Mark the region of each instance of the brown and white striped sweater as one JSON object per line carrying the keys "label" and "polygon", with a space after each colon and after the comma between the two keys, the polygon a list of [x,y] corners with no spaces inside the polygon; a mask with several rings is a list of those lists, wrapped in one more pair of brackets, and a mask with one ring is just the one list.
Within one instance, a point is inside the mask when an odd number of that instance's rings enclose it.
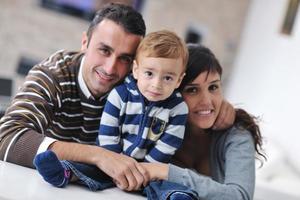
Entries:
{"label": "brown and white striped sweater", "polygon": [[82,55],[77,52],[71,52],[59,51],[31,69],[25,80],[24,84],[13,100],[0,122],[0,159],[10,162],[29,167],[33,167],[32,161],[39,147],[45,136],[64,141],[69,141],[90,144],[95,144],[99,126],[100,118],[106,100],[96,100],[88,99],[83,93],[79,86],[78,80],[78,76]]}

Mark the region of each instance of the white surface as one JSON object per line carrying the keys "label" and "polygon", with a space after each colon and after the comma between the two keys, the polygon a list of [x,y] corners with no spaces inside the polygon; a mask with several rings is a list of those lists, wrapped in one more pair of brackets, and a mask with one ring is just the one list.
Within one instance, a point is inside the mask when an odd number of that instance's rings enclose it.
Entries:
{"label": "white surface", "polygon": [[82,186],[73,185],[69,185],[65,188],[56,188],[52,186],[45,182],[39,174],[35,170],[4,162],[0,160],[0,200],[37,200],[56,200],[65,199],[78,200],[114,200],[118,199],[131,200],[142,200],[146,198],[137,194],[127,193],[118,189],[119,188],[114,188],[96,192],[89,191],[88,189]]}
{"label": "white surface", "polygon": [[[268,159],[267,163],[257,177],[258,183],[262,182],[271,189],[300,197],[300,162],[299,155],[300,147],[299,143],[300,139],[299,129],[300,97],[300,86],[299,81],[300,67],[300,59],[299,55],[300,49],[300,8],[298,11],[292,35],[285,35],[281,33],[282,24],[287,11],[289,0],[253,0],[250,7],[239,49],[237,57],[226,88],[226,98],[238,107],[242,107],[254,115],[260,117],[261,121],[260,125],[264,139]],[[276,148],[272,147],[276,144]]]}

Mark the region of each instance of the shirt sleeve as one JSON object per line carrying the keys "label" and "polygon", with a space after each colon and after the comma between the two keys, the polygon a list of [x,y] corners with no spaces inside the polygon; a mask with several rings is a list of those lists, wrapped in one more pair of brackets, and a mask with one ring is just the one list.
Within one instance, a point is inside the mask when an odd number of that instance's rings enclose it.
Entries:
{"label": "shirt sleeve", "polygon": [[201,199],[212,200],[217,200],[221,199],[226,200],[249,200],[253,199],[255,180],[255,151],[252,137],[248,131],[237,131],[229,136],[224,144],[224,175],[223,180],[214,180],[210,177],[202,175],[194,171],[195,170],[181,168],[171,164],[169,166],[168,181],[175,182],[186,186],[196,191]]}
{"label": "shirt sleeve", "polygon": [[113,89],[108,96],[101,119],[100,124],[98,136],[97,140],[97,144],[102,147],[115,152],[120,153],[122,152],[121,137],[119,126],[120,111],[122,106],[123,105],[122,100],[117,90]]}
{"label": "shirt sleeve", "polygon": [[6,111],[6,114],[1,118],[0,125],[0,159],[6,161],[33,168],[32,161],[45,137],[45,132],[48,126],[50,120],[53,116],[53,112],[54,108],[57,104],[56,94],[55,89],[57,86],[50,72],[44,67],[39,65],[31,69],[25,80],[24,84],[14,98],[11,104]]}
{"label": "shirt sleeve", "polygon": [[187,120],[188,107],[184,101],[182,101],[182,102],[175,106],[171,111],[172,115],[170,116],[169,121],[165,129],[160,138],[156,141],[154,146],[149,150],[145,157],[145,161],[148,162],[161,162],[166,163],[170,162],[171,157],[175,154],[176,150],[181,146],[184,136],[186,120]]}

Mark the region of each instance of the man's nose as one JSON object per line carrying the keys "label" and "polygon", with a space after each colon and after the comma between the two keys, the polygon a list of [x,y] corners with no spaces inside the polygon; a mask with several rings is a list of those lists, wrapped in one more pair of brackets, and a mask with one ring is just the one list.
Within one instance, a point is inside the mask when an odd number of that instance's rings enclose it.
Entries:
{"label": "man's nose", "polygon": [[113,56],[112,56],[106,60],[105,67],[105,72],[109,75],[115,74],[117,69],[117,58],[116,58]]}

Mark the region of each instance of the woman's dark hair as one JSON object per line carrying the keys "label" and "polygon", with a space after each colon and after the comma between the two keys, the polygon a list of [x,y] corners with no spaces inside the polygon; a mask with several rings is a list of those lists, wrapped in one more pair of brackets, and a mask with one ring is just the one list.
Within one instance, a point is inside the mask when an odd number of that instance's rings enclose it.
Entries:
{"label": "woman's dark hair", "polygon": [[[195,44],[188,44],[189,57],[185,75],[179,88],[180,91],[183,91],[184,87],[188,84],[195,80],[200,74],[204,72],[208,72],[208,74],[212,72],[217,72],[221,77],[222,73],[222,68],[219,62],[213,53],[207,48],[201,45]],[[241,109],[236,109],[236,116],[234,124],[241,128],[247,129],[251,134],[253,138],[256,152],[261,157],[266,158],[263,151],[262,146],[262,138],[260,130],[257,124],[257,118],[248,114],[245,110]]]}
{"label": "woman's dark hair", "polygon": [[144,37],[146,32],[146,28],[142,15],[133,8],[130,6],[122,4],[115,3],[112,3],[105,5],[102,9],[98,10],[89,26],[87,33],[88,39],[88,44],[90,40],[93,32],[95,28],[102,20],[107,19],[111,20],[118,24],[122,26],[126,32],[142,36]]}

